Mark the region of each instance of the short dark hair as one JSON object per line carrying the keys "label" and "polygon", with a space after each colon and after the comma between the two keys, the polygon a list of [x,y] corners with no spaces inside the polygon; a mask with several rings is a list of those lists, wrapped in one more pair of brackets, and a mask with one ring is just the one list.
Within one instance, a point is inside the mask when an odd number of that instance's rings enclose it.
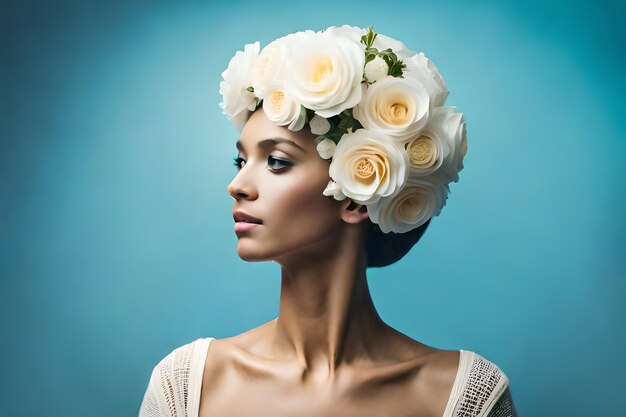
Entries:
{"label": "short dark hair", "polygon": [[365,226],[366,230],[364,240],[367,258],[367,267],[383,267],[395,263],[407,254],[410,249],[417,243],[427,228],[431,219],[422,225],[408,232],[402,233],[383,233],[378,225],[371,222],[372,221],[368,219],[364,221],[370,223]]}

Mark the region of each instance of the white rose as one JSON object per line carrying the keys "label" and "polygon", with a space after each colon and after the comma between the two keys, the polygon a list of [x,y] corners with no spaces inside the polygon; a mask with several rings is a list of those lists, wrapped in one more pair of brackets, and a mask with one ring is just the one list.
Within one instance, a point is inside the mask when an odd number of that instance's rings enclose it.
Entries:
{"label": "white rose", "polygon": [[463,114],[456,111],[455,107],[442,107],[437,110],[436,118],[432,124],[438,127],[434,128],[439,132],[442,140],[443,146],[442,162],[440,167],[430,175],[436,183],[445,184],[451,182],[457,182],[459,178],[458,174],[463,168],[463,159],[467,152],[467,144],[466,123],[463,118]]}
{"label": "white rose", "polygon": [[414,79],[424,86],[434,106],[440,106],[444,104],[449,92],[446,87],[444,79],[435,65],[421,52],[405,60],[404,63],[408,66],[403,71],[403,76],[406,78]]}
{"label": "white rose", "polygon": [[434,185],[429,182],[408,177],[407,183],[398,193],[390,197],[380,199],[378,202],[367,207],[369,216],[372,222],[378,224],[383,233],[405,233],[422,225],[433,216],[438,215],[445,204],[448,192],[448,186]]}
{"label": "white rose", "polygon": [[272,123],[282,126],[287,124],[290,130],[295,131],[302,129],[306,121],[306,113],[301,111],[301,106],[285,93],[284,89],[279,87],[269,86],[267,89],[267,93],[262,105],[266,116]]}
{"label": "white rose", "polygon": [[376,38],[374,42],[373,47],[377,48],[380,51],[390,48],[397,56],[401,60],[405,60],[417,54],[415,52],[409,49],[400,41],[388,36],[381,34],[377,34]]}
{"label": "white rose", "polygon": [[331,126],[327,119],[322,117],[318,115],[314,115],[309,122],[310,130],[312,134],[317,135],[324,135],[330,130]]}
{"label": "white rose", "polygon": [[300,31],[288,34],[277,39],[276,41],[284,43],[290,51],[293,47],[298,48],[298,40],[303,37],[309,36],[317,32],[310,30],[306,30],[304,31]]}
{"label": "white rose", "polygon": [[387,63],[381,57],[377,56],[375,58],[366,64],[364,69],[365,77],[368,82],[373,83],[387,75],[389,68]]}
{"label": "white rose", "polygon": [[[372,46],[380,51],[390,48],[401,60],[407,59],[417,53],[409,49],[401,42],[391,37],[378,33],[375,40]],[[345,25],[341,26],[334,26],[327,28],[324,32],[345,37],[350,39],[354,42],[359,43],[362,36],[367,35],[369,29],[365,28],[361,28],[354,26]]]}
{"label": "white rose", "polygon": [[227,118],[234,123],[237,128],[241,131],[251,111],[254,111],[256,107],[256,99],[255,95],[247,90],[251,83],[251,79],[252,69],[259,54],[259,43],[258,41],[253,44],[246,44],[243,52],[238,50],[230,61],[227,69],[222,72],[223,81],[221,81],[219,90],[223,100],[220,105]]}
{"label": "white rose", "polygon": [[342,192],[342,188],[340,184],[336,182],[331,179],[323,192],[323,195],[327,196],[331,196],[335,199],[340,201],[345,199],[346,197]]}
{"label": "white rose", "polygon": [[325,138],[318,143],[316,147],[318,153],[322,159],[328,159],[332,158],[335,152],[337,144],[331,139]]}
{"label": "white rose", "polygon": [[360,204],[371,204],[383,197],[391,195],[403,186],[408,174],[408,157],[405,151],[399,144],[394,142],[382,133],[365,129],[359,129],[351,133],[344,134],[338,142],[329,170],[331,178],[341,184],[343,194]]}
{"label": "white rose", "polygon": [[430,107],[429,96],[420,83],[410,79],[387,76],[368,87],[361,102],[353,109],[353,115],[365,128],[384,132],[395,140],[402,142],[411,139],[427,123]]}
{"label": "white rose", "polygon": [[329,27],[323,31],[324,33],[349,39],[356,43],[360,42],[362,36],[366,35],[368,32],[368,30],[354,26],[343,25],[341,26],[333,26]]}
{"label": "white rose", "polygon": [[293,98],[307,108],[313,110],[322,117],[329,118],[355,106],[361,99],[362,94],[361,83],[363,75],[364,57],[364,51],[363,47],[349,39],[324,33],[302,32],[286,41],[292,58],[288,81],[288,89]]}
{"label": "white rose", "polygon": [[270,84],[284,80],[286,77],[286,72],[288,64],[287,55],[287,49],[283,42],[277,41],[273,41],[261,50],[260,54],[253,67],[251,78],[251,84],[254,88],[254,92],[257,97],[261,99],[265,99],[266,89]]}

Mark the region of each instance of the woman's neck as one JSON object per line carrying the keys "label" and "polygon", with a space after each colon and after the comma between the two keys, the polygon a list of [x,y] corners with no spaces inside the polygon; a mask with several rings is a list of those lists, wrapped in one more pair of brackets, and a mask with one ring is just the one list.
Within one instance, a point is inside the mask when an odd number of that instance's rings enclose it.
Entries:
{"label": "woman's neck", "polygon": [[377,342],[383,340],[388,326],[382,322],[373,304],[366,278],[366,261],[362,248],[351,243],[360,240],[351,235],[354,231],[343,235],[328,246],[328,254],[301,257],[295,262],[282,263],[282,280],[280,300],[280,311],[272,332],[274,354],[281,357],[295,359],[300,363],[306,376],[319,381],[331,378],[340,366],[359,360],[372,359]]}

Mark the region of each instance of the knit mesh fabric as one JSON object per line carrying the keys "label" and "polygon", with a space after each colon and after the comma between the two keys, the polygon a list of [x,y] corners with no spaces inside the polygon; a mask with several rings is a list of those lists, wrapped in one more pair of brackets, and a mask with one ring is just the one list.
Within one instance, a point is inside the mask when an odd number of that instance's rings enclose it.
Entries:
{"label": "knit mesh fabric", "polygon": [[190,396],[190,384],[196,383],[195,379],[190,377],[194,369],[205,364],[198,359],[203,358],[206,351],[202,345],[202,338],[177,348],[159,362],[153,371],[139,413],[140,417],[191,417]]}
{"label": "knit mesh fabric", "polygon": [[509,388],[507,388],[497,401],[493,409],[489,412],[488,417],[516,417],[517,415]]}
{"label": "knit mesh fabric", "polygon": [[456,402],[452,416],[457,417],[517,417],[508,388],[508,377],[502,372],[498,366],[474,352],[467,352],[465,353],[472,356],[469,367],[465,369],[467,376],[464,386]]}

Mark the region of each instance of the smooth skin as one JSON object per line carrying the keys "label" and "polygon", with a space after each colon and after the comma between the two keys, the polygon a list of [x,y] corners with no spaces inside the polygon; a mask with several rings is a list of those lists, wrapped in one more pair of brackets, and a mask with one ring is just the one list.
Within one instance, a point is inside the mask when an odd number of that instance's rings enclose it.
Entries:
{"label": "smooth skin", "polygon": [[280,315],[275,319],[236,336],[212,341],[207,354],[201,391],[199,417],[246,416],[343,416],[388,416],[441,417],[451,392],[459,362],[459,351],[439,350],[416,341],[387,325],[379,316],[372,301],[367,282],[365,253],[362,244],[367,208],[348,200],[339,201],[321,194],[329,180],[329,161],[318,157],[313,136],[307,128],[296,133],[269,122],[261,107],[252,115],[242,131],[238,147],[241,167],[227,189],[235,200],[233,211],[240,210],[263,221],[248,231],[238,231],[238,256],[247,261],[276,261],[281,267]]}

